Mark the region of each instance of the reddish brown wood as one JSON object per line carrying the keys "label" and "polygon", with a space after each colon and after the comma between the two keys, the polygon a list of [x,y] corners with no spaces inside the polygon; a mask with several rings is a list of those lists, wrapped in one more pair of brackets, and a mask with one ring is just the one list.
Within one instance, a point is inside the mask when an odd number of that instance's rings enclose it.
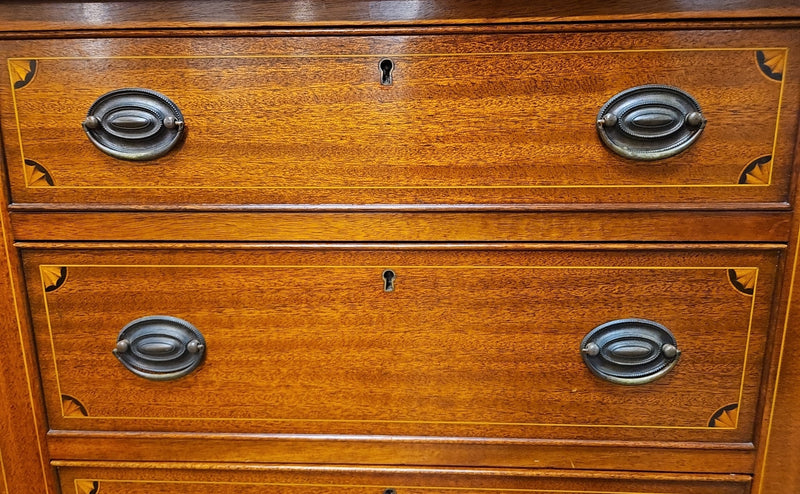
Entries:
{"label": "reddish brown wood", "polygon": [[797,425],[800,421],[800,398],[797,391],[800,381],[800,371],[794,357],[798,351],[798,320],[800,280],[797,270],[798,245],[794,245],[787,272],[791,274],[786,283],[788,304],[786,309],[780,311],[779,326],[781,330],[776,355],[776,367],[779,371],[778,381],[772,384],[778,387],[770,390],[775,400],[765,415],[762,437],[763,446],[757,467],[753,493],[790,492],[800,489],[800,457],[795,446],[800,438]]}
{"label": "reddish brown wood", "polygon": [[[0,258],[0,338],[0,492],[52,492],[51,459],[66,494],[88,494],[100,479],[100,494],[150,492],[364,491],[497,491],[793,494],[800,489],[796,352],[800,350],[796,266],[800,221],[794,210],[800,94],[800,8],[795,1],[468,1],[184,2],[0,2],[0,117],[5,165],[0,206],[4,248]],[[598,147],[593,128],[597,107],[627,86],[658,82],[683,87],[698,98],[710,123],[696,147],[661,164],[634,165]],[[690,348],[674,371],[648,388],[600,390],[577,358],[561,355],[578,333],[572,325],[632,310],[667,318]],[[189,135],[182,148],[154,163],[130,165],[107,158],[88,144],[79,125],[89,104],[104,91],[125,85],[151,87],[172,96],[189,117]],[[170,309],[213,329],[208,359],[195,374],[176,382],[155,384],[126,375],[107,345],[126,320]],[[761,269],[749,341],[741,332],[745,295],[710,279],[711,272],[756,266]],[[710,418],[700,411],[737,392],[733,371],[744,377],[736,429],[666,429]],[[736,184],[753,155],[773,154],[769,186]],[[758,70],[756,51],[789,51],[780,83]],[[42,292],[40,265],[71,265],[66,282],[55,291]],[[393,297],[373,288],[375,273],[390,265],[401,273]],[[398,62],[393,87],[376,86],[376,62],[386,55]],[[61,412],[61,392],[82,394],[88,419]],[[30,58],[40,61],[40,71],[21,89],[12,85]],[[22,156],[42,161],[55,186],[24,165]],[[546,276],[521,276],[516,265],[547,264]],[[576,394],[562,384],[561,375],[575,375]],[[659,268],[620,274],[619,265]],[[252,356],[247,343],[272,349]],[[29,325],[28,297],[38,344]],[[17,249],[25,255],[25,283]],[[116,412],[130,419],[98,418]]]}
{"label": "reddish brown wood", "polygon": [[[676,440],[750,442],[777,253],[668,251],[622,252],[586,251],[560,252],[470,250],[375,250],[364,248],[218,252],[200,251],[69,251],[25,252],[24,259],[51,426],[60,429],[464,436],[487,437]],[[665,377],[651,384],[629,388],[595,379],[581,360],[580,341],[593,327],[612,320],[632,317],[651,319],[671,328],[684,351],[680,364]],[[170,383],[149,382],[128,372],[111,353],[120,328],[147,314],[185,318],[204,334],[209,349],[204,364],[191,375]],[[730,284],[730,268],[740,277],[758,275],[755,300]],[[738,403],[738,421],[709,428],[709,419],[722,407]],[[396,273],[396,290],[387,294],[381,272],[389,268]]]}
{"label": "reddish brown wood", "polygon": [[[55,492],[55,481],[48,462],[44,435],[46,431],[36,362],[28,322],[26,301],[21,289],[22,281],[16,251],[13,247],[6,204],[5,188],[0,188],[0,492],[14,493],[25,492],[48,493]],[[0,180],[6,175],[0,170]]]}
{"label": "reddish brown wood", "polygon": [[506,212],[424,213],[357,212],[225,213],[151,213],[147,214],[117,213],[12,213],[14,236],[21,241],[257,241],[333,241],[348,242],[371,241],[402,241],[415,242],[438,241],[461,242],[513,241],[554,242],[574,241],[587,242],[607,241],[630,242],[648,241],[673,242],[678,239],[699,242],[787,242],[791,214],[780,212],[733,213],[729,212],[620,212],[570,213],[550,211],[541,213]]}
{"label": "reddish brown wood", "polygon": [[[767,494],[773,492],[794,492],[800,490],[800,457],[797,446],[800,436],[797,425],[800,421],[800,401],[797,390],[800,383],[800,367],[794,358],[800,347],[800,320],[797,315],[800,310],[800,263],[800,217],[795,213],[787,256],[785,272],[777,314],[778,336],[773,343],[772,371],[769,375],[768,385],[764,386],[765,393],[769,399],[763,415],[761,431],[759,439],[760,447],[753,490],[754,494]],[[795,186],[799,185],[800,153],[795,152]],[[800,140],[796,147],[800,151]]]}
{"label": "reddish brown wood", "polygon": [[[788,78],[783,83],[767,78],[756,63],[756,49],[782,53],[795,42],[792,30],[660,33],[469,36],[278,37],[255,39],[240,38],[10,42],[2,48],[13,58],[11,68],[36,58],[35,77],[23,88],[8,92],[3,111],[14,202],[80,202],[138,204],[245,203],[363,204],[700,203],[786,202],[796,122],[791,109],[798,106],[798,85]],[[710,122],[696,146],[678,156],[655,163],[634,162],[615,155],[602,146],[594,126],[599,108],[612,96],[630,87],[653,83],[674,85],[696,96]],[[144,87],[165,93],[183,110],[189,132],[183,145],[163,158],[146,164],[127,162],[102,154],[86,138],[80,124],[95,98],[120,87]],[[766,183],[739,185],[746,166],[758,158],[774,154],[773,160],[752,179]],[[387,56],[395,61],[394,85],[382,87],[377,63]],[[23,157],[45,167],[54,185],[24,174],[32,165],[23,165]],[[800,68],[791,49],[784,67],[782,62],[776,70],[789,73]]]}
{"label": "reddish brown wood", "polygon": [[632,470],[713,473],[752,472],[754,463],[754,448],[751,444],[624,441],[526,440],[458,438],[280,435],[151,433],[51,431],[48,436],[49,451],[53,458],[76,458],[98,461],[120,460],[135,461],[145,458],[155,461],[251,462],[255,460],[292,464],[327,463],[334,464],[345,459],[351,464],[418,465],[438,466],[455,465],[480,467],[499,466],[537,469],[601,469],[609,471]]}
{"label": "reddish brown wood", "polygon": [[168,1],[106,2],[86,5],[78,3],[45,1],[41,0],[24,4],[4,1],[0,13],[0,31],[22,31],[80,29],[178,28],[199,27],[312,26],[432,24],[465,24],[488,23],[590,21],[665,19],[800,17],[800,9],[793,0],[760,0],[710,1],[694,0],[677,3],[666,3],[655,0],[642,1],[630,0],[609,2],[565,1],[549,0],[532,3],[524,0],[493,2],[489,0],[462,2],[455,0],[424,0],[411,3],[387,1],[350,0],[298,2],[266,1],[228,1],[222,10],[217,3],[208,0],[194,1]]}
{"label": "reddish brown wood", "polygon": [[237,37],[302,36],[356,36],[426,35],[461,34],[487,34],[582,33],[650,31],[730,30],[795,29],[800,26],[800,18],[764,18],[757,21],[746,19],[725,19],[709,20],[687,19],[678,23],[669,20],[617,21],[567,23],[561,22],[539,23],[441,25],[405,25],[322,27],[288,27],[205,29],[190,28],[184,29],[127,29],[123,31],[89,29],[81,30],[8,32],[0,31],[0,39],[16,40],[55,39],[117,38],[122,34],[127,37],[146,38],[214,38]]}
{"label": "reddish brown wood", "polygon": [[358,494],[382,493],[391,488],[399,493],[431,492],[441,494],[473,489],[497,492],[569,492],[577,494],[585,492],[624,493],[634,492],[648,494],[679,492],[689,494],[743,494],[748,491],[750,477],[742,475],[690,475],[613,473],[592,471],[574,472],[562,470],[540,471],[505,469],[500,470],[399,468],[393,469],[339,467],[296,467],[261,465],[217,465],[179,464],[168,466],[150,463],[141,465],[121,463],[102,464],[59,462],[61,483],[64,494],[87,494],[97,481],[102,492],[132,494],[162,492],[166,494],[185,492],[188,486],[196,493],[253,493],[274,492],[287,493],[338,492]]}

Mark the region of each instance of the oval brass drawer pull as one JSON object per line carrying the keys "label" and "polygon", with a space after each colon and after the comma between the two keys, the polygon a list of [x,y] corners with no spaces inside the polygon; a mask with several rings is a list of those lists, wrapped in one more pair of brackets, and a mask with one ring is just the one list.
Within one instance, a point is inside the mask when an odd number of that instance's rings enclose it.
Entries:
{"label": "oval brass drawer pull", "polygon": [[617,384],[632,385],[648,383],[666,374],[676,363],[680,354],[675,338],[667,328],[653,321],[642,319],[620,319],[603,324],[588,332],[581,344],[581,351],[585,363],[594,374],[601,378]]}
{"label": "oval brass drawer pull", "polygon": [[185,127],[182,114],[176,105],[166,96],[151,90],[135,88],[127,88],[109,92],[99,97],[90,108],[82,125],[89,138],[101,151],[120,159],[137,161],[154,159],[164,155],[177,145],[183,135]]}
{"label": "oval brass drawer pull", "polygon": [[678,88],[660,85],[646,85],[632,88],[619,93],[610,99],[601,109],[597,118],[597,130],[602,142],[614,152],[624,157],[636,160],[656,160],[673,156],[685,150],[695,142],[705,127],[706,122],[699,105],[692,96]]}
{"label": "oval brass drawer pull", "polygon": [[202,362],[206,347],[205,338],[195,327],[185,320],[168,316],[148,316],[130,322],[119,333],[115,347],[112,351],[125,367],[138,376],[159,381],[175,379],[186,375],[195,369]]}

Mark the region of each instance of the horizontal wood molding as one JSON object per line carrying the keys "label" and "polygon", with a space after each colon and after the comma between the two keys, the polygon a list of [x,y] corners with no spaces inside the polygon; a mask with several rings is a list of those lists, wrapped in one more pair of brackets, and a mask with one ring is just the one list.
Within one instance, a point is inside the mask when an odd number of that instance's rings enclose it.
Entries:
{"label": "horizontal wood molding", "polygon": [[666,443],[612,443],[595,446],[566,441],[557,442],[509,440],[462,440],[446,438],[433,441],[428,438],[312,436],[214,435],[116,433],[92,433],[56,430],[48,432],[48,444],[51,457],[57,460],[79,459],[97,461],[136,461],[143,457],[154,462],[192,461],[197,462],[223,462],[256,461],[294,464],[340,462],[345,458],[348,464],[444,466],[448,465],[535,468],[530,474],[553,468],[663,471],[684,471],[714,473],[752,472],[755,454],[751,445],[733,444],[729,445],[683,444],[683,448],[665,447]]}
{"label": "horizontal wood molding", "polygon": [[359,0],[355,1],[341,0],[330,2],[315,1],[302,3],[273,0],[262,2],[237,1],[225,2],[225,8],[210,0],[192,1],[168,1],[106,2],[90,4],[67,2],[40,2],[6,2],[0,14],[0,31],[35,31],[77,29],[137,29],[227,27],[312,26],[344,26],[420,24],[457,25],[531,22],[535,23],[605,21],[667,20],[737,18],[775,18],[800,17],[800,8],[793,0],[767,1],[707,1],[695,0],[678,4],[656,1],[586,2],[549,0],[538,2],[520,0],[497,2],[484,0],[464,3],[457,0],[401,2]]}
{"label": "horizontal wood molding", "polygon": [[140,494],[156,491],[166,493],[194,492],[223,494],[246,492],[311,493],[320,491],[342,493],[418,492],[439,493],[470,491],[548,493],[558,492],[583,493],[623,493],[690,492],[694,494],[745,494],[750,486],[750,477],[745,475],[681,474],[618,472],[554,470],[486,469],[460,468],[455,469],[355,467],[338,464],[329,466],[245,465],[224,464],[208,465],[177,463],[170,465],[105,462],[57,462],[63,491],[67,494],[99,492]]}
{"label": "horizontal wood molding", "polygon": [[13,236],[19,241],[203,241],[208,242],[227,241],[257,242],[280,241],[300,242],[307,241],[458,242],[522,241],[543,242],[641,242],[762,242],[785,243],[788,239],[791,214],[786,212],[609,212],[581,213],[559,212],[533,213],[336,213],[204,213],[158,212],[144,214],[113,212],[56,212],[52,213],[12,213]]}

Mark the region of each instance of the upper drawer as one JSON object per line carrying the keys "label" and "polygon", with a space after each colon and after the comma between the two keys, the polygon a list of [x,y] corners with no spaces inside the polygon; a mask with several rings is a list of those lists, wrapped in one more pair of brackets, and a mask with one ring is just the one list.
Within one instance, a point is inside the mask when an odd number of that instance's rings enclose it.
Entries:
{"label": "upper drawer", "polygon": [[[795,31],[750,31],[505,35],[132,39],[98,39],[10,42],[0,45],[12,83],[3,86],[3,131],[14,202],[128,204],[537,204],[661,204],[738,207],[787,201],[798,105],[798,84],[785,75],[800,73]],[[598,119],[606,102],[629,89],[654,85],[673,86],[688,95],[685,99],[634,93],[606,110],[614,115],[602,128],[627,153],[671,148],[698,135],[685,151],[664,159],[644,160],[617,155],[600,137]],[[146,100],[105,100],[90,110],[99,97],[121,88],[144,88],[167,96],[180,111],[175,118],[186,126],[168,129],[157,103]],[[90,113],[98,119],[91,123],[114,155],[131,149],[133,154],[164,151],[156,141],[175,138],[176,146],[159,158],[131,161],[107,154],[94,145],[81,125]]]}
{"label": "upper drawer", "polygon": [[[52,429],[341,434],[738,442],[752,442],[778,251],[540,251],[434,247],[414,249],[398,246],[394,248],[324,248],[217,251],[135,250],[25,251],[23,256],[50,423]],[[645,374],[656,380],[639,382]]]}

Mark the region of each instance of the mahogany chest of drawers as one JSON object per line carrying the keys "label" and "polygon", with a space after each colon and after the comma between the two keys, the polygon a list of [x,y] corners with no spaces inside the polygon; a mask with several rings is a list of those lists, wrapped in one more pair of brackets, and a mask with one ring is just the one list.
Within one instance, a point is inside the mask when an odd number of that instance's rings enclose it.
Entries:
{"label": "mahogany chest of drawers", "polygon": [[706,2],[678,8],[654,2],[378,2],[80,2],[0,3],[3,272],[0,287],[0,493],[295,493],[402,494],[471,491],[547,493],[794,493],[800,489],[798,405],[800,327],[794,291],[800,224],[795,207],[800,106],[800,7],[790,2]]}

